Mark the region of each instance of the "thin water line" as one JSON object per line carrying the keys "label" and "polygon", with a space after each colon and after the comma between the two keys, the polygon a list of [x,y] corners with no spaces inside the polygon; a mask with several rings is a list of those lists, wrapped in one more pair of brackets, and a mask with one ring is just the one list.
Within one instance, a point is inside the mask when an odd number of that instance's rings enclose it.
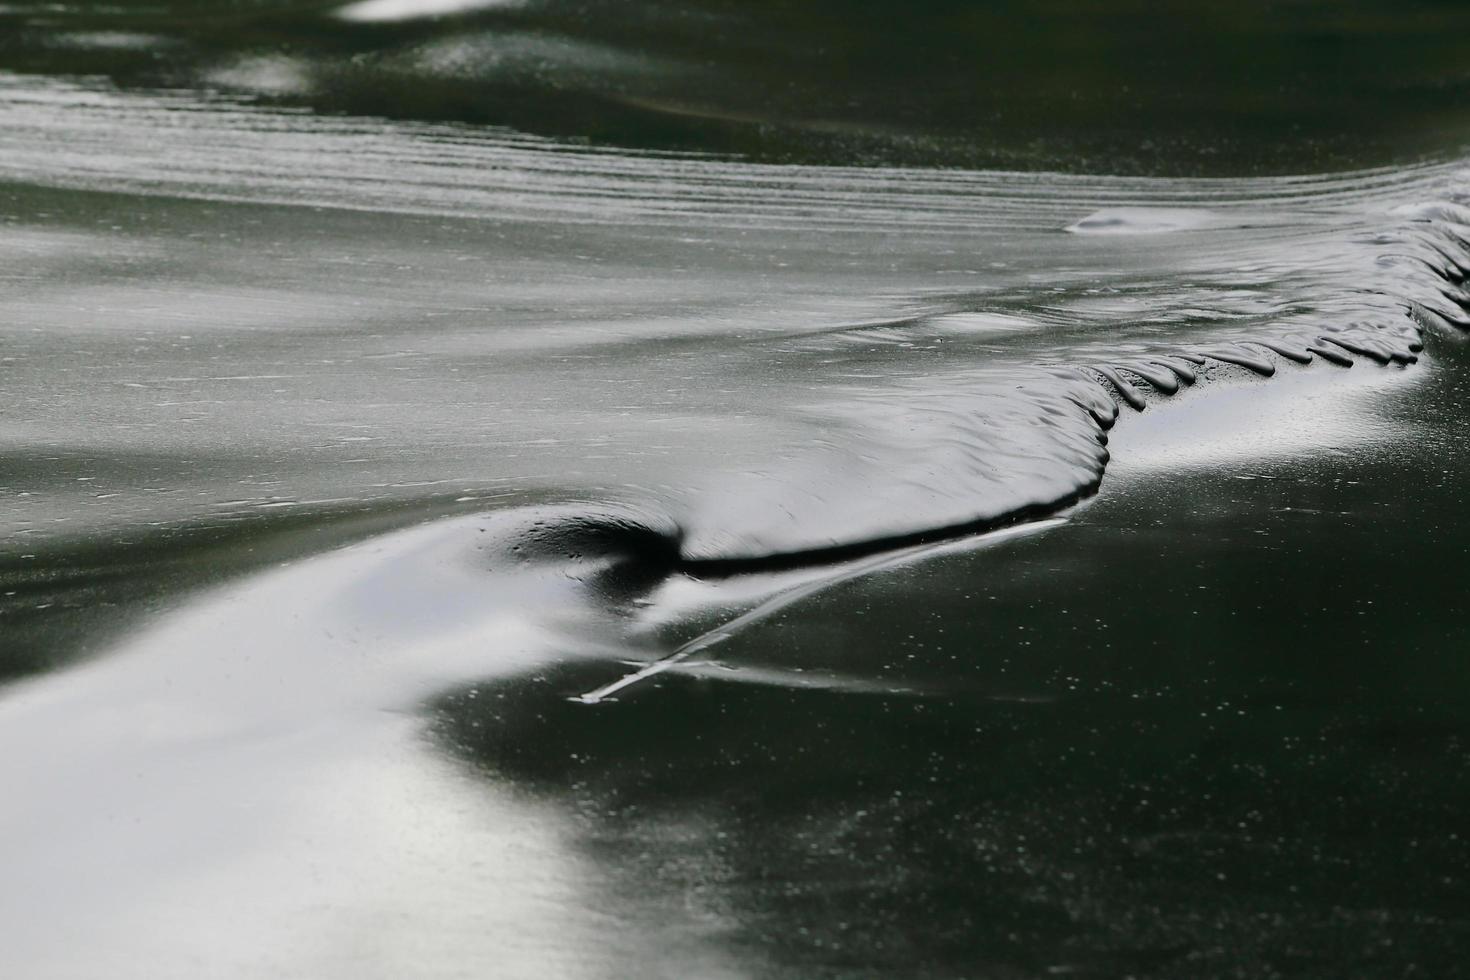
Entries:
{"label": "thin water line", "polygon": [[733,637],[740,630],[763,620],[816,593],[874,572],[945,551],[991,544],[1044,531],[1066,523],[1066,517],[1051,517],[1008,528],[1003,528],[957,542],[949,541],[916,545],[854,563],[829,575],[781,591],[741,614],[685,643],[672,652],[604,686],[567,699],[584,704],[600,704],[634,685],[664,672],[686,661],[695,654]]}

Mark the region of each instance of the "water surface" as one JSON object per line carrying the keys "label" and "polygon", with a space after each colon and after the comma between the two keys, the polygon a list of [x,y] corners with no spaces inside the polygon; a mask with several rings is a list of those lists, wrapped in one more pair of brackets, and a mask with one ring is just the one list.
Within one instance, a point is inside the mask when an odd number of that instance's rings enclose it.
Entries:
{"label": "water surface", "polygon": [[1470,191],[1463,112],[1463,15],[1451,4],[1075,10],[1073,5],[646,5],[365,1],[348,5],[24,5],[0,8],[0,711],[4,972],[24,977],[117,976],[1453,976],[1468,947],[1463,566]]}

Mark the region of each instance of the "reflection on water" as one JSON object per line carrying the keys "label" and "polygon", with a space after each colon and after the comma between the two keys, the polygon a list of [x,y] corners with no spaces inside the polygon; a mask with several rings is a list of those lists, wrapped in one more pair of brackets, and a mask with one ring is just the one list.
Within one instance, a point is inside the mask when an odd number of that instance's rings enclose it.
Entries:
{"label": "reflection on water", "polygon": [[887,2],[883,0],[688,0],[630,3],[619,0],[367,0],[329,4],[315,0],[17,2],[0,6],[0,68],[57,75],[104,75],[133,87],[224,86],[333,112],[472,121],[623,146],[740,152],[781,161],[933,164],[1116,173],[1299,173],[1404,162],[1462,147],[1466,116],[1465,42],[1470,10],[1439,0],[1205,4],[1184,0],[1085,3],[1072,0]]}
{"label": "reflection on water", "polygon": [[974,5],[478,2],[178,3],[0,7],[0,738],[0,973],[21,977],[358,976],[1454,976],[1469,947],[1465,628],[1455,571],[1463,562],[1470,196],[1463,154],[1465,14],[1454,5]]}
{"label": "reflection on water", "polygon": [[336,16],[346,21],[357,22],[389,22],[464,13],[487,9],[519,6],[522,0],[361,0],[344,5],[336,12]]}
{"label": "reflection on water", "polygon": [[[719,669],[669,673],[593,710],[555,698],[609,673],[578,665],[518,683],[473,684],[438,702],[437,732],[446,745],[499,780],[530,786],[570,816],[570,846],[616,872],[610,886],[621,896],[668,895],[701,923],[712,947],[741,951],[752,975],[1127,976],[1454,974],[1467,939],[1470,843],[1459,823],[1468,797],[1466,628],[1455,581],[1421,569],[1457,565],[1464,534],[1423,535],[1423,513],[1452,514],[1464,505],[1465,452],[1452,430],[1463,406],[1458,349],[1426,386],[1405,392],[1414,435],[1389,439],[1371,409],[1328,444],[1343,447],[1200,470],[1198,458],[1130,465],[1130,449],[1161,434],[1187,453],[1200,439],[1183,413],[1154,420],[1163,433],[1119,428],[1116,484],[1059,530],[994,549],[947,555],[827,590],[718,646]],[[1324,397],[1311,389],[1253,412],[1250,423],[1281,421]],[[871,681],[866,690],[821,682],[837,673]],[[1413,514],[1395,506],[1404,486],[1415,486]]]}
{"label": "reflection on water", "polygon": [[[0,86],[8,176],[62,188],[11,190],[11,344],[7,422],[19,460],[13,527],[32,551],[49,539],[101,528],[223,519],[268,508],[357,507],[435,494],[511,504],[558,496],[633,501],[679,523],[684,558],[722,562],[906,541],[919,533],[984,525],[1059,505],[1095,490],[1107,460],[1102,435],[1122,403],[1297,363],[1412,363],[1427,328],[1451,335],[1464,324],[1462,270],[1468,265],[1464,172],[1455,164],[1309,178],[1184,181],[775,166],[582,149],[506,135],[307,116],[13,77]],[[287,165],[339,151],[330,173]]]}

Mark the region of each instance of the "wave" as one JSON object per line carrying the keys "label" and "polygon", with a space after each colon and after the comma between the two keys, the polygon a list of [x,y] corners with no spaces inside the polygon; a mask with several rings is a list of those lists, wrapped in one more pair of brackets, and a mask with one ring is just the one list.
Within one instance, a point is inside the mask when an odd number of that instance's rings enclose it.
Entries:
{"label": "wave", "polygon": [[[11,207],[0,236],[8,303],[0,410],[0,490],[7,491],[0,582],[8,650],[41,651],[5,673],[0,736],[42,750],[0,758],[7,875],[0,902],[17,938],[0,955],[20,975],[86,975],[102,959],[185,975],[205,958],[226,975],[258,975],[261,948],[280,964],[351,973],[362,923],[389,921],[386,945],[415,958],[451,932],[465,961],[502,962],[505,936],[537,935],[526,961],[596,948],[606,911],[578,888],[523,902],[525,882],[584,882],[588,871],[544,843],[557,817],[518,799],[493,799],[447,757],[485,739],[505,756],[543,750],[578,781],[585,762],[542,732],[567,722],[536,695],[574,699],[579,713],[667,670],[880,697],[955,693],[892,681],[870,663],[819,677],[782,664],[719,671],[708,650],[827,588],[953,547],[982,547],[1055,527],[1108,477],[1110,431],[1176,398],[1181,419],[1210,398],[1354,368],[1391,376],[1469,325],[1470,199],[1460,163],[1288,179],[1185,181],[763,165],[729,159],[588,149],[501,131],[304,114],[193,94],[121,92],[101,83],[0,77],[0,193]],[[57,666],[83,630],[96,660],[45,676],[17,677]],[[626,724],[588,726],[680,743],[692,729]],[[486,825],[520,858],[482,874]],[[448,700],[485,705],[432,732],[431,715]],[[235,528],[229,551],[195,546],[220,524]],[[322,517],[357,510],[378,517],[332,531]],[[182,908],[197,918],[166,936],[152,925]],[[79,944],[75,923],[109,924]],[[710,710],[680,689],[681,712]]]}
{"label": "wave", "polygon": [[994,231],[1061,228],[1101,208],[1160,214],[1196,209],[1198,225],[1271,229],[1305,218],[1315,223],[1401,197],[1407,189],[1441,178],[1453,167],[1421,165],[1330,174],[1261,178],[1142,178],[1027,172],[769,164],[707,154],[631,150],[578,144],[499,127],[394,121],[365,115],[324,116],[223,94],[183,90],[123,91],[99,79],[69,79],[0,72],[0,178],[56,186],[246,202],[299,204],[365,210],[578,223],[648,222],[661,225],[717,220],[727,227],[936,233],[960,228]]}
{"label": "wave", "polygon": [[[601,326],[566,335],[553,319],[521,339],[493,322],[473,328],[490,349],[557,361],[552,351],[614,359],[652,393],[675,362],[693,365],[709,421],[758,417],[740,452],[695,440],[609,497],[667,517],[618,540],[663,564],[710,575],[823,563],[994,528],[1053,513],[1097,491],[1108,463],[1107,431],[1119,414],[1182,390],[1314,364],[1412,365],[1429,330],[1466,330],[1470,256],[1470,184],[1459,164],[1299,178],[1176,180],[777,166],[701,157],[591,150],[501,131],[319,117],[179,93],[147,93],[0,75],[0,177],[32,184],[223,201],[451,215],[513,261],[518,236],[553,233],[562,266],[535,265],[528,274],[560,276],[594,258],[578,251],[667,248],[688,289],[768,281],[766,248],[805,263],[780,296],[850,291],[852,254],[890,254],[889,292],[847,307],[879,312],[853,322],[786,312],[783,321],[708,334],[703,313],[644,332]],[[591,415],[555,372],[483,364],[476,386],[520,386],[522,401],[563,395],[579,428]],[[250,366],[178,379],[200,395],[253,379],[292,379]],[[482,455],[499,444],[428,405],[414,412]],[[347,395],[366,414],[358,428],[392,432],[404,413],[372,421],[381,403]],[[666,424],[629,428],[623,444],[645,458]],[[375,368],[353,384],[387,393],[398,379]],[[968,288],[936,288],[936,255]],[[486,285],[468,280],[452,285],[482,304]],[[586,497],[586,487],[551,480],[565,497]],[[610,534],[613,528],[593,521],[576,532]],[[909,268],[924,288],[903,289]],[[405,449],[424,435],[402,431]],[[330,168],[291,165],[330,159]]]}
{"label": "wave", "polygon": [[1428,4],[1407,18],[1395,5],[1371,5],[1349,18],[1325,5],[1282,18],[1251,6],[1200,12],[1189,4],[1131,1],[1093,10],[1061,0],[959,11],[949,4],[746,3],[700,0],[637,7],[601,0],[369,0],[360,3],[257,0],[216,9],[186,0],[120,3],[9,3],[0,8],[0,67],[56,75],[107,77],[131,88],[203,89],[255,96],[328,116],[345,113],[492,124],[625,146],[737,151],[780,162],[854,162],[1168,174],[1289,172],[1411,161],[1426,153],[1453,152],[1465,125],[1463,55],[1448,39],[1463,36],[1470,18],[1452,5]]}

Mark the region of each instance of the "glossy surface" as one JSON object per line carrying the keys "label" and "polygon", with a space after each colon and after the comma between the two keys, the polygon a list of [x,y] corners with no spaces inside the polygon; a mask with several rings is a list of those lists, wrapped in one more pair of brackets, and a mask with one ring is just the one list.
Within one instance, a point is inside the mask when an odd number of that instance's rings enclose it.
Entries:
{"label": "glossy surface", "polygon": [[0,28],[0,974],[28,977],[1452,976],[1470,949],[1464,567],[1470,183],[1462,153],[1463,16],[1455,5],[1085,10],[1064,6],[583,5],[366,1],[352,5],[5,5]]}

